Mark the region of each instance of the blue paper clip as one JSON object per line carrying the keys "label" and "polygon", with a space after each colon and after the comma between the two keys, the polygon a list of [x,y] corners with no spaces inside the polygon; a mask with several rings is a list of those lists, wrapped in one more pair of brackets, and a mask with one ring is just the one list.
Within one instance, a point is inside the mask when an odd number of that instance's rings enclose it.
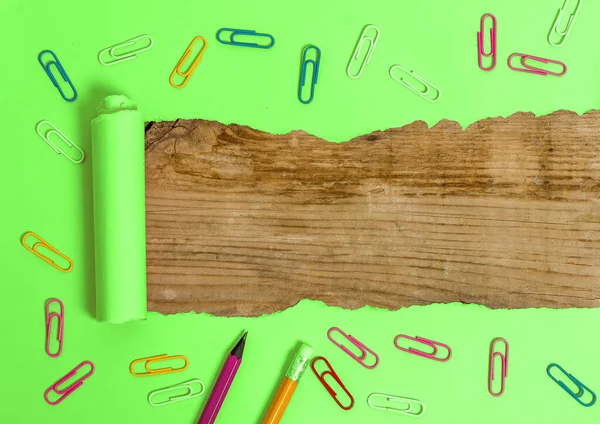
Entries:
{"label": "blue paper clip", "polygon": [[[246,47],[265,49],[268,49],[274,46],[275,40],[273,36],[269,34],[263,33],[257,33],[252,30],[248,30],[228,28],[221,28],[216,35],[217,40],[221,43],[231,45]],[[262,45],[257,43],[251,43],[241,42],[235,41],[235,36],[243,36],[262,37],[266,37],[270,39],[270,44],[266,45]],[[227,40],[223,40],[220,36],[222,32],[231,32]]]}
{"label": "blue paper clip", "polygon": [[[577,379],[573,376],[565,371],[561,366],[555,363],[553,363],[547,366],[547,375],[580,404],[585,407],[591,407],[596,401],[596,396],[594,392],[584,385]],[[579,391],[578,393],[574,393],[572,390],[567,387],[565,383],[558,379],[553,376],[550,371],[553,367],[557,368],[564,374],[578,387]],[[584,403],[581,399],[586,392],[587,390],[592,396],[592,400],[588,403]]]}
{"label": "blue paper clip", "polygon": [[[38,60],[41,65],[44,69],[46,73],[65,101],[72,102],[76,100],[77,96],[77,92],[74,86],[54,52],[50,50],[43,50],[38,56]],[[53,64],[58,70],[64,81],[69,84],[73,92],[73,97],[68,98],[63,91],[54,75],[52,73],[50,68]],[[42,56],[46,53],[52,55],[54,59],[46,63],[42,60]]]}
{"label": "blue paper clip", "polygon": [[[317,83],[321,53],[320,49],[314,45],[310,45],[305,47],[303,51],[300,77],[300,81],[298,91],[298,98],[301,103],[306,104],[311,103],[314,97],[315,87]],[[305,85],[307,65],[312,63],[313,70],[313,74],[311,84],[310,96],[308,100],[303,100],[302,95],[302,89]],[[316,52],[316,56],[314,60],[310,59],[306,60],[307,53],[310,49],[314,49]]]}

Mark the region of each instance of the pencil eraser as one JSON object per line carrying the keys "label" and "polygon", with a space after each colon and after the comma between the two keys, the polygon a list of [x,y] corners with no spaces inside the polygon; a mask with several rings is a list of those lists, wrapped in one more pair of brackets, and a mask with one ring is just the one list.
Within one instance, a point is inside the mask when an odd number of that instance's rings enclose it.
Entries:
{"label": "pencil eraser", "polygon": [[313,348],[308,345],[302,343],[298,351],[298,355],[309,358],[312,356],[313,352]]}

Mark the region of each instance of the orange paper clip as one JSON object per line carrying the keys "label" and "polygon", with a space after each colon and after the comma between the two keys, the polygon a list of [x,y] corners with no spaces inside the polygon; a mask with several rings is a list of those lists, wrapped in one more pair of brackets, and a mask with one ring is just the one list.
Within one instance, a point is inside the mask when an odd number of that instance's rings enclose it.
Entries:
{"label": "orange paper clip", "polygon": [[[488,388],[491,395],[497,397],[503,394],[505,389],[505,380],[507,376],[508,355],[509,351],[509,346],[507,341],[503,338],[495,338],[492,342],[490,349],[489,367],[488,382]],[[492,388],[495,374],[494,370],[495,366],[495,358],[496,356],[500,357],[501,361],[501,376],[500,389],[498,392],[494,392],[493,387]],[[505,353],[495,351],[495,344],[502,341],[505,345]]]}
{"label": "orange paper clip", "polygon": [[[64,317],[64,305],[62,301],[56,298],[52,298],[47,301],[45,310],[46,324],[46,351],[47,355],[53,358],[60,356],[63,346]],[[56,339],[58,342],[58,347],[55,353],[51,352],[52,327],[52,323],[55,318],[57,322],[57,332]],[[57,303],[60,308],[60,312],[50,312],[50,308],[53,303]]]}
{"label": "orange paper clip", "polygon": [[[68,396],[83,384],[84,381],[90,377],[94,372],[94,366],[92,362],[88,361],[84,361],[62,378],[47,389],[44,394],[44,398],[49,405],[56,405],[60,403]],[[61,385],[77,374],[78,370],[88,364],[91,368],[89,372],[88,372],[64,389],[59,387]],[[58,399],[53,401],[49,399],[49,394],[53,392],[60,396]]]}
{"label": "orange paper clip", "polygon": [[[344,410],[350,410],[354,404],[354,400],[350,392],[346,388],[341,381],[326,358],[320,356],[313,359],[311,363],[311,367],[313,371],[319,380],[329,393],[337,404]],[[336,390],[333,389],[325,379],[326,376],[331,376],[338,385],[345,393],[348,397],[350,401],[349,405],[344,405],[338,398]],[[326,364],[327,368],[326,370],[320,373],[316,370],[315,363],[319,361],[322,361]]]}
{"label": "orange paper clip", "polygon": [[[130,366],[130,370],[131,374],[138,377],[172,373],[176,372],[180,372],[186,370],[189,364],[188,360],[185,356],[181,355],[169,356],[166,354],[162,354],[160,355],[138,359],[131,362]],[[156,362],[176,360],[181,359],[185,362],[184,366],[180,368],[164,367],[165,368],[151,369],[150,366]],[[134,371],[135,364],[145,362],[144,368],[148,372],[142,373],[138,373]]]}
{"label": "orange paper clip", "polygon": [[[185,86],[201,60],[204,53],[207,47],[207,40],[201,36],[196,36],[192,41],[171,74],[169,81],[171,85],[175,88],[182,88]],[[196,57],[193,62],[185,72],[180,69],[187,60],[192,52],[193,47],[198,40],[202,40],[204,44],[202,48]],[[178,84],[174,83],[173,78],[178,75],[184,78],[182,83]]]}
{"label": "orange paper clip", "polygon": [[[73,264],[72,260],[60,252],[49,244],[39,236],[32,232],[28,232],[23,235],[21,242],[25,248],[43,260],[51,265],[55,268],[62,272],[70,272],[73,268]],[[38,248],[45,248],[49,250],[69,263],[69,265],[67,268],[63,268],[57,265],[54,260],[38,252]],[[30,248],[26,243],[26,240],[29,236],[33,237],[37,239]]]}
{"label": "orange paper clip", "polygon": [[[327,336],[331,342],[337,346],[354,359],[364,367],[368,369],[373,369],[378,365],[379,359],[377,354],[362,343],[352,336],[343,332],[342,330],[336,327],[333,327],[328,330]],[[354,353],[347,347],[336,341],[331,335],[336,332],[340,334],[349,341],[360,350],[360,357]],[[374,363],[368,366],[366,362],[370,353],[374,359]]]}

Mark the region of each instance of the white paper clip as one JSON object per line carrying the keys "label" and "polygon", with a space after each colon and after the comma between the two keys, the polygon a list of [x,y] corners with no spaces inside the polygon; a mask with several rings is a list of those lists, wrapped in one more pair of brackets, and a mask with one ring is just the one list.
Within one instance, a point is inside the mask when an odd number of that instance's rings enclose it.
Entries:
{"label": "white paper clip", "polygon": [[[54,126],[53,124],[46,120],[42,120],[37,124],[36,129],[37,134],[58,154],[61,154],[75,164],[80,164],[85,158],[85,154],[81,148],[76,145],[67,137]],[[50,138],[53,133],[70,148],[77,150],[80,154],[80,158],[73,158],[68,154],[61,148],[56,145]],[[51,128],[46,131],[42,134],[41,127],[46,124]]]}
{"label": "white paper clip", "polygon": [[[367,402],[370,407],[374,409],[384,411],[402,414],[414,417],[421,417],[424,413],[424,404],[419,400],[378,393],[373,393],[367,398]],[[386,404],[380,405],[373,402],[373,400],[378,398],[381,398],[385,400]],[[404,407],[399,407],[393,403],[397,403]]]}
{"label": "white paper clip", "polygon": [[[379,38],[380,31],[378,27],[374,25],[367,25],[362,32],[359,41],[354,50],[346,70],[349,78],[356,79],[362,75],[364,69],[370,60]],[[369,47],[367,53],[356,74],[352,74],[351,69],[354,62],[359,60],[362,49],[365,42],[369,42]],[[371,29],[375,30],[374,36],[365,35]]]}
{"label": "white paper clip", "polygon": [[[426,100],[432,103],[438,101],[441,96],[441,90],[431,83],[411,70],[408,70],[400,65],[395,65],[390,68],[389,73],[390,77],[395,81],[400,83],[410,90],[417,94]],[[405,81],[402,77],[398,78],[394,76],[394,69],[399,69],[411,76],[423,85],[425,89],[424,91]],[[433,97],[429,95],[433,92],[438,94]]]}
{"label": "white paper clip", "polygon": [[[99,52],[98,59],[101,64],[106,66],[110,66],[129,60],[134,59],[138,56],[136,55],[152,48],[153,44],[153,39],[148,35],[142,35],[104,49]],[[137,40],[148,39],[149,43],[147,46],[132,50],[127,51],[119,54],[116,50],[128,50],[127,47],[135,45]],[[107,52],[109,57],[115,60],[107,62],[103,60],[103,55]]]}

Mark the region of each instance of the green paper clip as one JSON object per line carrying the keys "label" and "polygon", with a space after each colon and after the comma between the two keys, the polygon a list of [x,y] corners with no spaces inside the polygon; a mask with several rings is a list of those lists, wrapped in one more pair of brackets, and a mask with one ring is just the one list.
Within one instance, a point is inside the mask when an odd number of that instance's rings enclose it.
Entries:
{"label": "green paper clip", "polygon": [[[367,399],[367,403],[372,408],[378,410],[397,413],[414,417],[418,417],[424,415],[424,404],[419,400],[378,393],[372,393]],[[383,399],[385,402],[373,402],[373,399]]]}
{"label": "green paper clip", "polygon": [[[148,398],[148,402],[153,406],[161,406],[187,400],[199,396],[203,393],[205,388],[203,383],[198,379],[193,379],[188,381],[171,386],[161,389],[155,390],[149,393]],[[172,396],[168,396],[167,400],[162,402],[156,402],[152,399],[161,393],[175,392],[181,389],[186,389],[187,392],[183,394]],[[193,385],[199,385],[201,389],[197,392],[194,392]]]}
{"label": "green paper clip", "polygon": [[[577,0],[577,5],[573,12],[570,16],[566,26],[564,30],[560,30],[559,28],[561,25],[565,10],[570,0],[565,0],[565,1],[562,7],[559,11],[552,26],[549,34],[548,39],[549,44],[556,47],[560,47],[565,43],[568,36],[571,30],[575,20],[579,12],[580,8],[582,4],[582,0]],[[553,36],[557,35],[560,37],[558,43],[553,43]]]}
{"label": "green paper clip", "polygon": [[[148,35],[141,35],[101,50],[98,55],[98,61],[105,66],[110,66],[129,60],[134,59],[138,56],[136,55],[152,48],[154,43],[152,38]],[[134,45],[140,40],[144,40],[145,38],[147,45],[134,49],[129,48]],[[114,60],[107,62],[102,58],[107,55],[105,54],[108,53],[108,56]],[[125,51],[121,53],[118,53],[119,50]],[[142,44],[146,44],[143,41]]]}
{"label": "green paper clip", "polygon": [[[50,122],[46,120],[42,120],[37,124],[36,129],[37,134],[58,154],[61,154],[71,161],[72,163],[77,164],[82,163],[85,158],[85,154],[82,149],[72,142]],[[49,137],[53,134],[57,136],[67,147],[75,149],[79,154],[80,158],[73,158],[68,154],[61,148],[56,145]],[[41,127],[46,124],[50,127],[50,128],[42,134]]]}
{"label": "green paper clip", "polygon": [[[390,68],[389,73],[390,77],[395,81],[403,85],[407,88],[423,98],[424,99],[430,102],[437,102],[441,96],[441,90],[430,82],[425,79],[417,74],[413,71],[405,68],[400,65],[395,65]],[[425,88],[423,90],[405,81],[404,77],[397,78],[394,74],[394,69],[400,69],[405,73],[409,75],[421,84]],[[429,96],[432,92],[437,94],[433,97]]]}

